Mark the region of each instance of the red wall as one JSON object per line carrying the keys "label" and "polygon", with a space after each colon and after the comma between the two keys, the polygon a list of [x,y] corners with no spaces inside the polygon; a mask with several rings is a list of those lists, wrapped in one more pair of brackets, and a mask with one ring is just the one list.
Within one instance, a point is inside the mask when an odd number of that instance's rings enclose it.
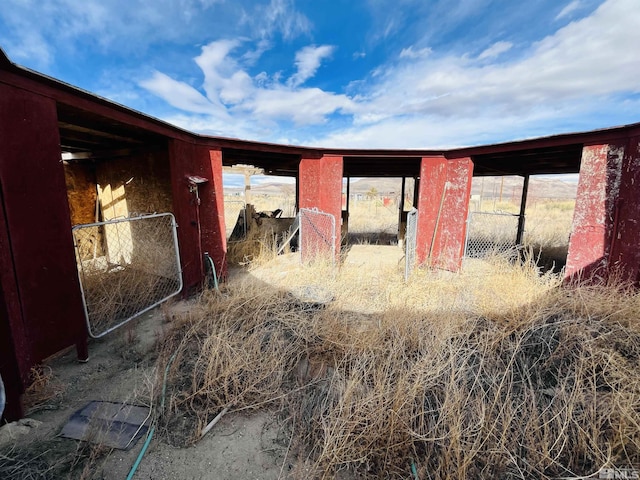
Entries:
{"label": "red wall", "polygon": [[570,278],[576,277],[589,278],[605,277],[609,261],[615,215],[616,198],[619,194],[623,160],[625,153],[626,141],[599,145],[586,145],[583,149],[570,244],[567,261],[566,276]]}
{"label": "red wall", "polygon": [[448,160],[442,157],[424,157],[421,163],[421,173],[418,205],[417,264],[426,264],[439,268],[455,271],[460,269],[466,236],[466,224],[473,171],[473,164],[469,158]]}
{"label": "red wall", "polygon": [[336,255],[340,254],[340,242],[342,199],[343,161],[342,156],[324,156],[320,158],[301,158],[299,172],[299,208],[316,208],[323,212],[333,215],[335,219],[336,232],[335,247]]}
{"label": "red wall", "polygon": [[611,263],[612,267],[619,270],[625,280],[640,284],[640,249],[638,243],[640,236],[640,137],[636,136],[629,139],[623,161],[621,172],[621,178],[618,198],[614,207],[614,221],[618,221],[614,227],[613,236],[614,240],[611,256]]}
{"label": "red wall", "polygon": [[[224,196],[222,180],[222,151],[180,140],[170,140],[169,152],[174,210],[178,227],[178,233],[185,294],[200,286],[204,275],[203,253],[207,251],[214,260],[218,274],[226,275],[226,242],[224,218]],[[209,181],[197,187],[200,200],[199,213],[195,195],[189,191],[188,176],[199,176]]]}
{"label": "red wall", "polygon": [[636,136],[603,144],[585,146],[583,150],[578,189],[567,263],[566,275],[568,279],[588,279],[594,281],[605,281],[613,272],[623,280],[638,284],[640,280],[640,250],[637,245],[640,233],[640,138]]}
{"label": "red wall", "polygon": [[[86,357],[86,332],[74,251],[63,167],[61,161],[56,106],[53,100],[5,85],[0,85],[0,137],[2,141],[0,152],[0,184],[4,209],[4,231],[0,236],[3,273],[0,277],[6,312],[1,321],[9,323],[23,385],[8,385],[11,394],[24,387],[25,369],[48,356],[75,343],[81,357]],[[2,352],[2,362],[6,364],[9,355]]]}

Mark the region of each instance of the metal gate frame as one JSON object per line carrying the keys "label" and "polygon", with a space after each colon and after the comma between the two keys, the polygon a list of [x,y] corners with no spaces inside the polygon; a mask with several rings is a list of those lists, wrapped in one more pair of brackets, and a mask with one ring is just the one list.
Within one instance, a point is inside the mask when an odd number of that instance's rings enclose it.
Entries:
{"label": "metal gate frame", "polygon": [[[301,255],[301,261],[304,262],[325,252],[314,251],[316,252],[305,252],[308,240],[304,240],[314,236],[321,242],[328,246],[332,263],[335,264],[336,260],[336,220],[334,215],[320,211],[316,208],[309,209],[305,208],[301,208],[298,213],[300,220],[299,224],[300,234],[300,238],[299,242]],[[330,231],[326,231],[328,226]]]}
{"label": "metal gate frame", "polygon": [[[143,215],[87,224],[76,225],[72,227],[80,284],[80,287],[87,329],[89,336],[93,338],[100,338],[121,327],[141,315],[156,307],[179,293],[183,287],[183,282],[177,234],[177,225],[173,213]],[[128,222],[137,222],[160,217],[169,217],[171,225],[173,245],[175,253],[177,288],[173,291],[154,303],[143,308],[116,324],[99,333],[94,333],[92,328],[86,293],[85,276],[79,250],[79,244],[76,239],[76,232],[83,229],[94,227],[103,227]]]}
{"label": "metal gate frame", "polygon": [[405,237],[405,281],[407,281],[412,272],[415,267],[416,259],[417,235],[417,227],[418,211],[416,208],[412,208],[407,214],[407,223]]}

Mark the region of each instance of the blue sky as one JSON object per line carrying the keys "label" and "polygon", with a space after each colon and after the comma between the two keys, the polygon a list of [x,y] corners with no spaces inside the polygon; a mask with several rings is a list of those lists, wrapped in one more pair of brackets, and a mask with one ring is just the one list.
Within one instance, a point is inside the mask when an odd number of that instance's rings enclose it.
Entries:
{"label": "blue sky", "polygon": [[0,45],[13,61],[193,131],[245,139],[330,147],[393,148],[440,148],[489,143],[640,122],[640,2],[636,0],[540,0],[521,2],[510,0],[58,0],[3,0],[0,6]]}

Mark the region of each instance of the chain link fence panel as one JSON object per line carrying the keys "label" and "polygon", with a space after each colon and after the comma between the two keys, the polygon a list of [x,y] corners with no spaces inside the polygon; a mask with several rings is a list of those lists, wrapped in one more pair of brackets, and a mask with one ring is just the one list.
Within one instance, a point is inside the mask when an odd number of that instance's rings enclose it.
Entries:
{"label": "chain link fence panel", "polygon": [[94,338],[99,338],[121,326],[180,292],[182,288],[182,278],[179,257],[175,219],[171,213],[150,215],[77,226],[73,227],[73,233],[76,257],[89,335]]}
{"label": "chain link fence panel", "polygon": [[300,242],[300,249],[302,262],[307,262],[321,258],[328,258],[334,263],[336,259],[336,221],[333,215],[314,209],[303,209],[299,210]]}
{"label": "chain link fence panel", "polygon": [[238,221],[242,222],[240,226],[242,232],[241,232],[243,239],[246,235],[247,227],[246,220],[243,215],[241,219],[239,219],[240,212],[242,212],[245,208],[245,202],[241,200],[224,200],[224,208],[226,236],[227,240],[230,237]]}
{"label": "chain link fence panel", "polygon": [[481,212],[470,212],[468,220],[465,253],[465,258],[481,258],[496,254],[507,254],[515,251],[517,235],[519,215],[507,213]]}
{"label": "chain link fence panel", "polygon": [[415,267],[416,261],[417,231],[418,209],[412,208],[407,215],[407,222],[405,238],[405,281],[407,280]]}

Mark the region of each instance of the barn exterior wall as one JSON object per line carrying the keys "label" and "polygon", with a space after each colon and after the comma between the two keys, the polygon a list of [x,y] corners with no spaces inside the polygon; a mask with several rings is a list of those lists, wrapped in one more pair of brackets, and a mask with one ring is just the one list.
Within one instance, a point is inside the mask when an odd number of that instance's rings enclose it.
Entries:
{"label": "barn exterior wall", "polygon": [[[3,303],[10,314],[9,320],[16,359],[5,358],[5,353],[0,353],[3,366],[13,362],[18,367],[22,384],[8,386],[9,399],[14,402],[23,389],[29,372],[25,370],[46,357],[68,346],[76,344],[82,357],[86,357],[86,332],[73,245],[63,166],[60,160],[61,155],[55,102],[48,98],[0,83],[0,137],[2,141],[0,152],[0,187],[4,209],[4,243],[0,254],[3,258],[2,266],[9,269],[2,274]],[[17,410],[9,411],[9,415],[21,413]]]}
{"label": "barn exterior wall", "polygon": [[457,271],[461,265],[466,236],[467,218],[473,170],[473,164],[469,158],[448,160],[442,157],[423,157],[421,164],[421,175],[418,205],[417,263],[453,271]]}

